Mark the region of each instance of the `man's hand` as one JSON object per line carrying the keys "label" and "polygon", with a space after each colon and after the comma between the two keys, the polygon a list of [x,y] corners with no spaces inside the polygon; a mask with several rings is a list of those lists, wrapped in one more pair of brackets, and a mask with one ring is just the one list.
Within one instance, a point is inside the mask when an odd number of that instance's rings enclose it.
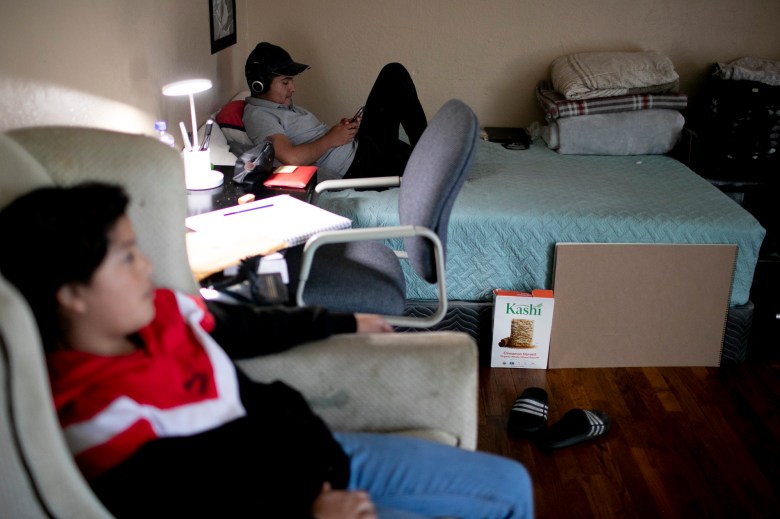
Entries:
{"label": "man's hand", "polygon": [[321,492],[315,500],[312,506],[311,512],[313,517],[317,519],[377,519],[373,503],[367,493],[362,491],[353,491],[333,490],[328,482],[323,484]]}
{"label": "man's hand", "polygon": [[392,333],[394,328],[382,318],[377,315],[371,314],[366,314],[356,313],[355,317],[357,324],[357,333]]}
{"label": "man's hand", "polygon": [[326,135],[325,137],[333,148],[339,146],[349,143],[353,141],[358,129],[358,123],[349,119],[344,118],[337,124],[332,127]]}

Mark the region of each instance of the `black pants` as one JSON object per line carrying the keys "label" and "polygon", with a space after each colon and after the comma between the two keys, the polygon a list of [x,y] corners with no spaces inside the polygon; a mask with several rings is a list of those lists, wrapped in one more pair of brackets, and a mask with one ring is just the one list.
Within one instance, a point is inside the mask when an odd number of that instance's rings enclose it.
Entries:
{"label": "black pants", "polygon": [[[410,154],[426,127],[427,121],[424,111],[417,96],[416,88],[411,77],[405,67],[398,63],[390,63],[381,70],[367,99],[361,125],[356,137],[358,146],[354,160],[344,178],[359,178],[383,176],[398,176],[402,175]],[[411,145],[398,139],[399,126],[403,126]]]}

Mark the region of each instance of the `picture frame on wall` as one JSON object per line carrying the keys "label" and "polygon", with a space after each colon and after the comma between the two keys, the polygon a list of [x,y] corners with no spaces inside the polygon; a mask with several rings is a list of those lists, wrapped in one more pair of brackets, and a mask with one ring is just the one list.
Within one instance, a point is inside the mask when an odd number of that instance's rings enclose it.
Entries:
{"label": "picture frame on wall", "polygon": [[237,43],[236,26],[236,13],[235,0],[209,0],[210,20],[211,54],[218,52],[232,45]]}

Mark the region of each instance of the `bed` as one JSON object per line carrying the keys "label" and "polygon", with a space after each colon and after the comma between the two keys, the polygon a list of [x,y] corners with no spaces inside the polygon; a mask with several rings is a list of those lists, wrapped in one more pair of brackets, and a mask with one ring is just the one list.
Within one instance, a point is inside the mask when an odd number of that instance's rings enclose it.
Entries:
{"label": "bed", "polygon": [[[447,247],[447,285],[451,311],[438,328],[467,330],[481,342],[489,339],[493,288],[529,291],[535,288],[552,288],[554,244],[561,242],[620,243],[729,243],[738,245],[723,360],[743,360],[752,308],[748,298],[764,230],[747,211],[679,162],[668,156],[587,156],[558,154],[537,140],[527,151],[507,150],[500,145],[481,140],[471,172],[452,210]],[[343,191],[323,193],[317,205],[352,219],[354,228],[397,224],[397,191]],[[409,314],[426,314],[436,296],[435,287],[408,275]]]}
{"label": "bed", "polygon": [[[508,150],[495,143],[480,141],[472,170],[453,208],[448,233],[447,260],[448,315],[435,329],[468,331],[489,353],[492,328],[492,290],[498,288],[528,291],[535,288],[552,288],[554,245],[560,242],[620,243],[731,243],[738,248],[721,363],[738,362],[745,358],[753,308],[749,296],[758,253],[766,231],[744,208],[678,161],[666,155],[559,155],[538,138],[528,150]],[[322,193],[317,203],[324,208],[352,219],[354,228],[397,224],[397,192],[391,189],[382,192],[348,190]],[[220,129],[213,138],[212,162],[233,165],[237,153],[251,145],[242,128],[243,91],[214,116]],[[430,315],[435,309],[436,288],[420,280],[408,270],[408,315]]]}

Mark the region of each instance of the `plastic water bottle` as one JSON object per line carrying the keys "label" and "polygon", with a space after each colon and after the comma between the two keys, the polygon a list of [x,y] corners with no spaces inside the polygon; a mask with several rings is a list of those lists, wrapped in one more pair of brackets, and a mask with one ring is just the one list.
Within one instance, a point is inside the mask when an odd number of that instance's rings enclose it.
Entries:
{"label": "plastic water bottle", "polygon": [[165,120],[160,120],[155,122],[155,129],[158,135],[158,139],[163,143],[167,145],[172,148],[175,147],[175,141],[174,136],[167,132],[167,124]]}

